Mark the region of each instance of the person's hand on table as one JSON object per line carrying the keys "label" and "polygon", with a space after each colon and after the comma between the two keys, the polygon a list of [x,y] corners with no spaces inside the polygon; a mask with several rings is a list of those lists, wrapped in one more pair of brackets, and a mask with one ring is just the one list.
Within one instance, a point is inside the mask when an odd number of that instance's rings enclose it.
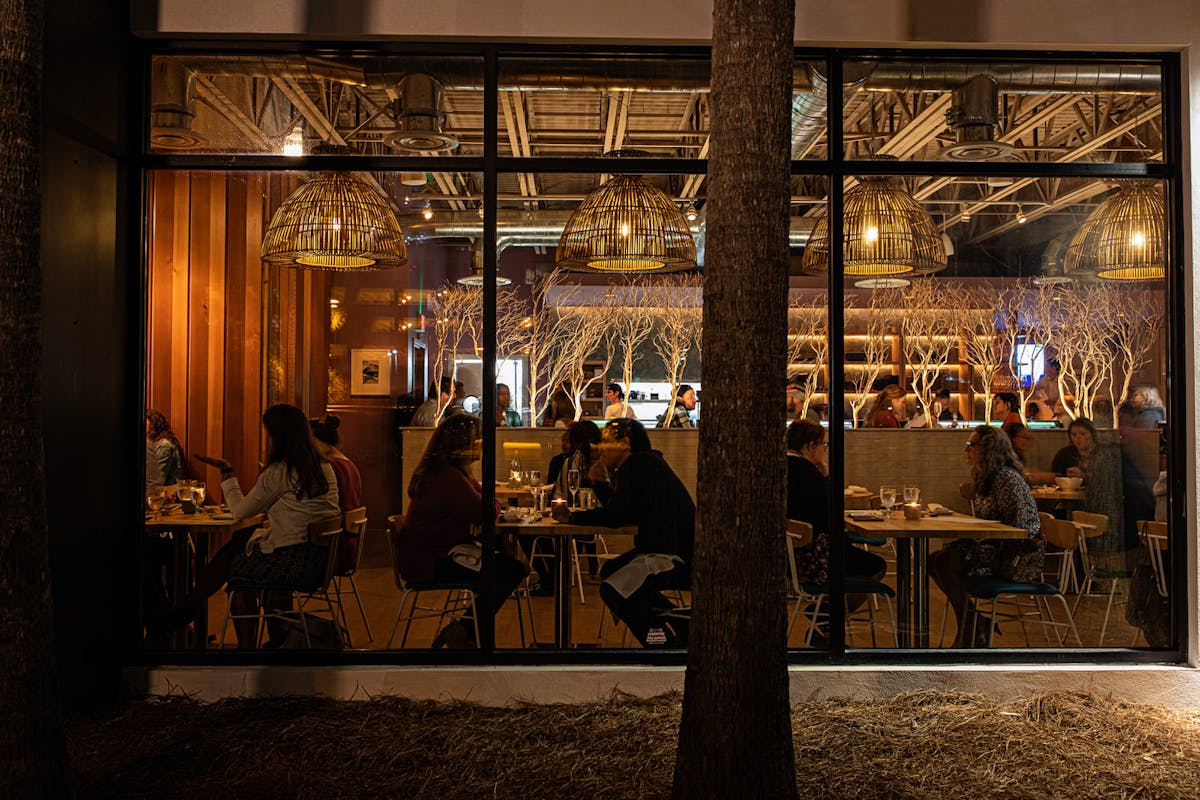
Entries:
{"label": "person's hand on table", "polygon": [[560,522],[570,522],[570,511],[565,503],[552,505],[551,515],[554,520]]}
{"label": "person's hand on table", "polygon": [[1077,466],[1072,466],[1067,468],[1066,473],[1067,477],[1076,478],[1083,478],[1084,474],[1082,470]]}
{"label": "person's hand on table", "polygon": [[194,457],[201,462],[217,468],[223,476],[233,473],[233,464],[222,458],[216,458],[198,454]]}

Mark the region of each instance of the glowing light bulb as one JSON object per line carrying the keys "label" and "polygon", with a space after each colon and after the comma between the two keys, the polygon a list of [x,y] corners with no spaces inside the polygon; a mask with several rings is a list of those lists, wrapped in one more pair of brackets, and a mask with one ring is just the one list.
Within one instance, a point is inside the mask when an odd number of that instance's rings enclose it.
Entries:
{"label": "glowing light bulb", "polygon": [[689,205],[685,215],[687,220],[690,222],[694,222],[697,219],[698,215],[694,205]]}
{"label": "glowing light bulb", "polygon": [[630,227],[628,223],[622,223],[620,229],[620,233],[622,237],[628,237],[630,233]]}
{"label": "glowing light bulb", "polygon": [[863,236],[864,241],[868,243],[876,243],[879,239],[879,231],[877,227],[873,225],[866,227]]}
{"label": "glowing light bulb", "polygon": [[1018,209],[1016,220],[1018,224],[1024,224],[1027,222],[1027,218],[1022,209],[1019,206]]}
{"label": "glowing light bulb", "polygon": [[283,156],[299,157],[304,155],[304,151],[303,130],[301,126],[295,126],[291,133],[285,137],[282,152]]}
{"label": "glowing light bulb", "polygon": [[433,210],[427,203],[422,212],[423,218],[427,221],[431,220],[434,214]]}
{"label": "glowing light bulb", "polygon": [[1145,233],[1139,230],[1133,232],[1130,238],[1130,242],[1131,246],[1138,248],[1144,247],[1146,243]]}

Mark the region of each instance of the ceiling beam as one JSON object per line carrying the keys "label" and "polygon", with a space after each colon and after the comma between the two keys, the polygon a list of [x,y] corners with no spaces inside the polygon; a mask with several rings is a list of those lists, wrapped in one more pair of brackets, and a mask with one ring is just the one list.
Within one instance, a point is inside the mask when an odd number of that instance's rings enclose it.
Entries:
{"label": "ceiling beam", "polygon": [[195,78],[195,85],[198,97],[209,105],[218,114],[225,119],[237,130],[249,139],[252,146],[264,151],[271,152],[276,150],[278,143],[271,140],[236,103],[232,100],[206,76],[196,73]]}

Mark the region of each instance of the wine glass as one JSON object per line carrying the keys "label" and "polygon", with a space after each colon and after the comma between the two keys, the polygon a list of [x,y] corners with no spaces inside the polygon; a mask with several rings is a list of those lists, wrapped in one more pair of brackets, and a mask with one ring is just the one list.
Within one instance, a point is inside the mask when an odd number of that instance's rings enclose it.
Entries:
{"label": "wine glass", "polygon": [[890,516],[891,511],[895,504],[897,496],[895,487],[889,486],[881,486],[879,494],[881,504],[885,510],[885,516]]}
{"label": "wine glass", "polygon": [[541,485],[542,479],[540,470],[531,470],[527,473],[529,477],[528,482],[531,489],[535,489]]}
{"label": "wine glass", "polygon": [[192,489],[193,501],[196,507],[197,513],[199,513],[200,508],[203,504],[207,494],[205,482],[196,480],[192,484]]}
{"label": "wine glass", "polygon": [[903,492],[904,502],[907,504],[911,504],[919,502],[920,496],[920,491],[919,487],[910,485],[904,485]]}
{"label": "wine glass", "polygon": [[165,493],[163,487],[160,486],[148,487],[146,493],[147,504],[151,512],[150,517],[152,519],[156,518],[164,503],[165,499]]}
{"label": "wine glass", "polygon": [[576,496],[579,490],[581,482],[581,477],[579,469],[573,468],[568,471],[568,488],[571,498],[570,506],[576,507]]}
{"label": "wine glass", "polygon": [[177,484],[176,495],[177,499],[181,503],[191,502],[193,498],[193,489],[191,480],[180,480]]}

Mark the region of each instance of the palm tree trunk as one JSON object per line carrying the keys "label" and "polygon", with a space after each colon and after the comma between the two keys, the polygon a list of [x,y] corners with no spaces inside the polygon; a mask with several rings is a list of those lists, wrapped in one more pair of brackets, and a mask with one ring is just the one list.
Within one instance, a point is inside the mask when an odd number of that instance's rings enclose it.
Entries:
{"label": "palm tree trunk", "polygon": [[785,0],[715,0],[713,24],[712,114],[703,331],[703,385],[705,408],[699,442],[699,524],[693,572],[693,613],[673,795],[678,800],[697,798],[783,798],[796,796],[786,657],[784,420],[789,198],[789,115],[792,82],[794,6]]}
{"label": "palm tree trunk", "polygon": [[40,341],[40,107],[43,13],[41,0],[0,0],[0,270],[0,405],[0,622],[0,772],[0,796],[15,798],[55,798],[68,796],[67,761],[54,663],[41,420]]}

